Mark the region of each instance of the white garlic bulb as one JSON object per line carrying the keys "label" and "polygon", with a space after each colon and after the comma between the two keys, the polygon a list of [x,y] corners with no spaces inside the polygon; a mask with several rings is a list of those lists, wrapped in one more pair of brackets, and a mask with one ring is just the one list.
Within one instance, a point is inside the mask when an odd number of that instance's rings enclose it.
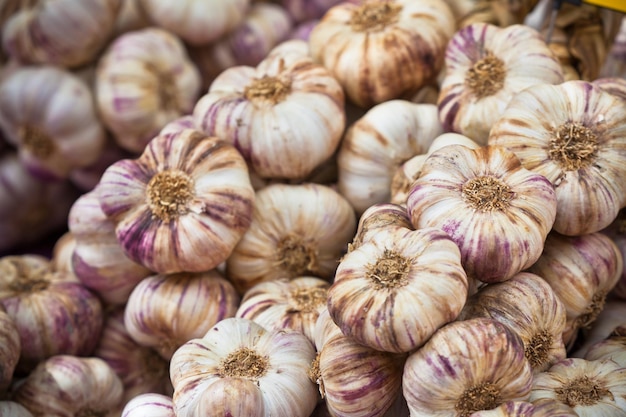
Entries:
{"label": "white garlic bulb", "polygon": [[162,394],[150,393],[141,394],[133,398],[127,403],[122,411],[121,417],[177,417],[174,412],[173,403],[171,397]]}

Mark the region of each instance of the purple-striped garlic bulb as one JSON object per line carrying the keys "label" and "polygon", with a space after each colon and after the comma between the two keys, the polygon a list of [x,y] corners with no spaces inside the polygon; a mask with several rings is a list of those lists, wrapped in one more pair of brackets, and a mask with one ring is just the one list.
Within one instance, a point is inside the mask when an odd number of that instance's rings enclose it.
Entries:
{"label": "purple-striped garlic bulb", "polygon": [[134,287],[144,278],[152,274],[150,270],[128,258],[124,253],[115,233],[115,224],[109,220],[100,208],[97,188],[81,195],[74,203],[68,217],[68,227],[76,242],[71,258],[72,270],[82,284],[94,291],[108,304],[121,304],[125,303]]}
{"label": "purple-striped garlic bulb", "polygon": [[380,203],[372,205],[365,210],[359,218],[356,232],[348,248],[348,251],[355,250],[364,243],[372,239],[380,230],[387,230],[390,228],[413,229],[410,218],[407,212],[406,207],[398,204],[390,203]]}
{"label": "purple-striped garlic bulb", "polygon": [[99,298],[79,282],[72,273],[57,271],[51,271],[48,258],[36,255],[13,255],[0,258],[0,302],[17,327],[20,336],[21,350],[18,369],[30,370],[39,362],[52,356],[62,354],[83,356],[91,354],[97,344],[103,322],[102,306]]}
{"label": "purple-striped garlic bulb", "polygon": [[313,411],[319,398],[315,385],[309,378],[308,370],[315,357],[315,348],[309,339],[301,333],[293,331],[270,331],[250,320],[232,317],[220,321],[201,338],[189,341],[175,352],[170,363],[170,374],[174,389],[173,401],[176,417],[191,417],[210,414],[254,417],[277,416],[308,417]]}
{"label": "purple-striped garlic bulb", "polygon": [[123,400],[121,406],[137,396],[148,393],[166,395],[171,395],[173,391],[169,377],[169,363],[158,354],[154,349],[140,345],[131,338],[124,324],[124,306],[119,306],[109,312],[106,318],[98,344],[92,356],[101,358],[111,367],[121,380],[124,388]]}
{"label": "purple-striped garlic bulb", "polygon": [[548,399],[539,399],[534,402],[524,401],[508,401],[493,409],[480,411],[473,413],[468,417],[579,417],[577,413],[570,407],[562,403]]}
{"label": "purple-striped garlic bulb", "polygon": [[412,94],[436,76],[443,64],[445,48],[455,29],[454,16],[444,0],[423,0],[418,2],[410,0],[369,0],[360,2],[342,2],[329,9],[310,34],[309,42],[314,60],[325,66],[341,84],[349,101],[361,107],[367,108],[380,103]]}
{"label": "purple-striped garlic bulb", "polygon": [[199,71],[190,60],[181,40],[171,33],[160,28],[149,27],[120,35],[110,44],[98,62],[95,85],[97,107],[104,124],[112,133],[117,144],[125,150],[138,154],[142,152],[150,140],[169,122],[192,111],[200,92],[201,78]]}
{"label": "purple-striped garlic bulb", "polygon": [[338,185],[340,193],[346,197],[360,214],[373,204],[388,202],[390,198],[390,190],[393,173],[400,165],[413,156],[426,153],[433,140],[443,133],[436,106],[432,104],[418,104],[403,100],[389,100],[373,107],[365,114],[349,127],[342,141],[337,155],[338,173]]}
{"label": "purple-striped garlic bulb", "polygon": [[155,137],[137,159],[127,159],[116,162],[105,171],[97,188],[101,209],[114,224],[117,238],[127,257],[156,273],[197,272],[213,269],[226,260],[251,223],[255,196],[244,159],[233,146],[214,137],[210,137],[191,129]]}
{"label": "purple-striped garlic bulb", "polygon": [[589,360],[599,360],[610,359],[617,363],[622,367],[626,368],[626,323],[619,326],[606,338],[591,345],[584,355],[584,359]]}
{"label": "purple-striped garlic bulb", "polygon": [[[21,351],[21,346],[20,335],[17,327],[14,322],[12,317],[7,314],[0,302],[0,364],[2,364],[0,367],[0,398],[4,397],[3,393],[11,384],[13,380],[13,375],[19,359]],[[0,416],[2,416],[2,411],[0,411]]]}
{"label": "purple-striped garlic bulb", "polygon": [[545,372],[535,375],[529,400],[533,402],[546,398],[566,405],[572,408],[578,417],[621,416],[626,412],[626,368],[609,359],[601,360],[587,360],[579,358],[566,358],[554,364]]}
{"label": "purple-striped garlic bulb", "polygon": [[23,406],[16,402],[12,401],[0,401],[0,417],[34,417],[32,413],[27,409]]}
{"label": "purple-striped garlic bulb", "polygon": [[290,279],[276,279],[259,283],[245,292],[234,316],[254,321],[269,330],[290,330],[297,331],[305,335],[313,342],[313,335],[316,322],[321,311],[326,309],[327,293],[330,283],[320,278],[307,276]]}
{"label": "purple-striped garlic bulb", "polygon": [[361,344],[351,337],[345,336],[333,321],[327,310],[323,310],[317,320],[314,336],[317,353],[316,357],[309,370],[309,377],[316,383],[329,411],[331,416],[387,416],[386,412],[395,407],[402,394],[402,373],[406,355],[380,351]]}
{"label": "purple-striped garlic bulb", "polygon": [[208,92],[199,99],[193,111],[194,123],[197,129],[232,143],[241,153],[255,172],[263,178],[301,180],[333,155],[339,144],[345,127],[344,93],[340,85],[327,69],[313,62],[311,57],[300,52],[280,49],[285,52],[271,51],[263,61],[256,66],[237,66],[226,69],[213,82]]}
{"label": "purple-striped garlic bulb", "polygon": [[159,135],[174,134],[178,133],[185,129],[194,129],[193,118],[191,115],[185,115],[171,121],[164,125],[162,129],[160,130]]}
{"label": "purple-striped garlic bulb", "polygon": [[439,328],[456,319],[464,305],[469,291],[468,279],[461,263],[461,256],[458,246],[445,232],[435,228],[424,228],[415,230],[400,228],[382,228],[367,241],[341,258],[333,282],[328,291],[328,309],[331,316],[344,334],[353,338],[360,343],[377,350],[399,353],[413,351],[425,343]]}
{"label": "purple-striped garlic bulb", "polygon": [[21,161],[30,172],[43,179],[52,180],[67,178],[74,169],[84,167],[95,162],[104,148],[106,140],[106,133],[95,108],[93,93],[88,85],[68,70],[52,66],[29,66],[18,68],[0,83],[0,126],[5,133],[7,141],[17,148]]}
{"label": "purple-striped garlic bulb", "polygon": [[289,279],[307,275],[321,278],[330,281],[334,275],[339,259],[346,250],[356,230],[356,217],[353,209],[345,198],[328,186],[311,183],[293,185],[276,183],[265,187],[257,191],[251,225],[239,241],[226,261],[227,276],[241,294],[260,282],[283,278]]}
{"label": "purple-striped garlic bulb", "polygon": [[[15,12],[4,24],[2,30],[2,45],[5,52],[14,59],[25,64],[46,64],[63,67],[76,67],[92,62],[112,36],[118,13],[124,0],[82,0],[78,2],[74,0],[35,1],[26,7]],[[55,84],[49,86],[54,88]]]}
{"label": "purple-striped garlic bulb", "polygon": [[554,363],[566,357],[566,350],[562,339],[562,335],[566,328],[566,311],[563,303],[547,281],[537,275],[526,272],[521,272],[506,281],[485,286],[469,298],[459,316],[459,320],[480,317],[490,318],[505,324],[521,338],[524,345],[525,355],[530,363],[534,373],[544,371]]}
{"label": "purple-striped garlic bulb", "polygon": [[530,267],[528,271],[537,274],[547,281],[566,308],[566,325],[563,335],[565,345],[569,348],[580,330],[585,331],[591,326],[604,307],[607,295],[616,284],[621,276],[624,264],[621,252],[615,243],[607,236],[599,232],[578,236],[564,236],[552,231],[546,239],[542,254],[535,264]]}
{"label": "purple-striped garlic bulb", "polygon": [[123,393],[123,386],[121,381],[110,366],[100,358],[90,357],[81,357],[69,355],[56,355],[41,362],[16,389],[13,399],[29,410],[34,416],[59,417],[67,417],[96,416],[113,417],[113,413],[120,404]]}
{"label": "purple-striped garlic bulb", "polygon": [[539,84],[558,84],[564,81],[560,64],[538,31],[530,27],[520,24],[513,25],[502,28],[488,23],[474,23],[462,28],[454,34],[447,47],[445,57],[444,73],[438,98],[439,115],[445,130],[459,133],[469,137],[482,145],[486,144],[491,126],[500,117],[511,98],[518,92],[532,85]]}
{"label": "purple-striped garlic bulb", "polygon": [[529,87],[514,96],[501,117],[493,126],[487,143],[505,147],[516,154],[525,168],[545,176],[555,187],[557,202],[557,212],[553,227],[556,232],[571,236],[593,233],[607,227],[617,216],[619,211],[626,203],[626,182],[622,181],[626,174],[626,165],[622,163],[626,155],[626,101],[590,83],[583,81],[568,81],[558,85],[540,84]]}
{"label": "purple-striped garlic bulb", "polygon": [[493,409],[508,401],[524,401],[528,400],[533,380],[533,374],[529,361],[525,358],[523,342],[509,327],[495,320],[486,318],[474,318],[468,320],[456,321],[441,328],[418,350],[410,354],[406,361],[403,374],[403,392],[410,410],[412,417],[430,417],[434,415],[456,417],[467,417],[477,411]]}
{"label": "purple-striped garlic bulb", "polygon": [[127,402],[122,411],[121,417],[176,417],[174,410],[173,402],[170,396],[154,393],[146,393],[138,395]]}
{"label": "purple-striped garlic bulb", "polygon": [[138,0],[140,8],[154,26],[164,28],[191,45],[201,45],[213,42],[237,28],[241,24],[250,6],[251,0]]}
{"label": "purple-striped garlic bulb", "polygon": [[176,349],[191,339],[200,338],[218,322],[224,319],[235,316],[239,304],[240,298],[233,285],[214,269],[205,272],[152,275],[144,279],[135,287],[126,304],[124,323],[130,337],[142,346],[153,348],[165,359],[169,360]]}
{"label": "purple-striped garlic bulb", "polygon": [[419,177],[413,184],[406,204],[414,228],[437,227],[448,233],[461,250],[462,263],[468,277],[487,283],[505,281],[533,264],[540,256],[546,236],[552,228],[557,208],[557,203],[553,185],[543,176],[524,168],[515,154],[499,146],[488,146],[472,149],[462,145],[450,145],[441,148],[430,155],[424,163]]}

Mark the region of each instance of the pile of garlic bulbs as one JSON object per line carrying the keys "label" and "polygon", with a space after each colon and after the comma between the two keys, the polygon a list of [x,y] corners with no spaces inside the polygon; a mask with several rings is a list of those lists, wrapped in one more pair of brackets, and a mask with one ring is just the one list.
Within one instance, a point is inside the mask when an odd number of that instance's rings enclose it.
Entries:
{"label": "pile of garlic bulbs", "polygon": [[596,6],[564,6],[550,28],[548,0],[43,0],[0,2],[0,230],[0,416],[231,417],[490,417],[626,416],[626,114],[626,15]]}

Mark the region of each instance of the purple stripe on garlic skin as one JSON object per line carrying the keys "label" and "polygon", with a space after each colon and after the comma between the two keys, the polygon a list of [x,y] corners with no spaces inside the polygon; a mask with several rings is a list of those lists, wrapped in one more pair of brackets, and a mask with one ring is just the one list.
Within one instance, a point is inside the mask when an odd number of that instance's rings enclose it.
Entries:
{"label": "purple stripe on garlic skin", "polygon": [[136,396],[127,402],[122,412],[121,417],[176,417],[173,406],[172,398],[161,394],[151,393],[147,393]]}

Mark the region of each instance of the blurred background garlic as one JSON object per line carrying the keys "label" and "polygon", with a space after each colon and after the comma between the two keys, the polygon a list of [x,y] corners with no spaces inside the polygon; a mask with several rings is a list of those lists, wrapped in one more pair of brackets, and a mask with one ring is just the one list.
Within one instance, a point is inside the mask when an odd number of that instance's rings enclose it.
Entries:
{"label": "blurred background garlic", "polygon": [[573,236],[596,232],[608,226],[617,216],[618,212],[626,203],[626,183],[620,180],[626,176],[626,166],[622,163],[626,155],[626,101],[590,83],[583,81],[568,81],[558,85],[541,84],[532,86],[514,96],[502,116],[493,126],[487,143],[506,147],[516,154],[525,168],[543,175],[554,185],[557,201],[557,213],[553,228],[558,233]]}
{"label": "blurred background garlic", "polygon": [[195,272],[206,271],[216,267],[227,258],[252,221],[252,214],[255,195],[249,179],[248,170],[244,160],[234,147],[214,137],[209,137],[190,128],[179,132],[156,136],[148,145],[139,158],[118,161],[106,170],[97,188],[101,209],[114,224],[117,238],[127,257],[156,273]]}
{"label": "blurred background garlic", "polygon": [[42,0],[35,2],[23,2],[28,6],[18,9],[6,22],[2,28],[2,45],[5,52],[13,58],[25,64],[47,64],[63,67],[77,67],[93,60],[113,35],[113,31],[118,13],[124,0],[82,0],[78,2],[74,0]]}
{"label": "blurred background garlic", "polygon": [[359,3],[345,2],[335,5],[327,11],[310,34],[309,42],[314,60],[326,67],[341,84],[349,101],[361,107],[367,108],[382,102],[412,94],[436,75],[442,66],[445,47],[455,30],[454,16],[444,0],[423,0],[418,2],[407,0],[368,0]]}
{"label": "blurred background garlic", "polygon": [[537,6],[540,0],[518,0],[514,1],[506,0],[445,0],[450,7],[456,19],[458,28],[463,28],[475,23],[487,23],[501,27],[507,27],[516,24],[524,23],[527,17]]}
{"label": "blurred background garlic", "polygon": [[55,180],[67,178],[74,169],[84,167],[96,161],[105,144],[106,134],[97,114],[91,89],[87,84],[67,70],[50,65],[21,67],[0,83],[0,126],[6,134],[7,141],[17,147],[21,161],[31,173],[44,179]]}
{"label": "blurred background garlic", "polygon": [[583,359],[590,360],[599,360],[610,359],[617,363],[622,367],[626,367],[626,323],[625,325],[621,325],[614,329],[608,337],[591,345],[585,354]]}
{"label": "blurred background garlic", "polygon": [[96,97],[98,110],[105,125],[113,133],[115,141],[124,149],[137,154],[141,153],[147,144],[160,130],[166,123],[191,112],[200,92],[201,78],[198,70],[191,62],[181,40],[170,32],[160,28],[150,27],[143,29],[124,33],[109,44],[103,55],[98,61],[96,77]]}
{"label": "blurred background garlic", "polygon": [[0,416],[5,417],[35,417],[25,407],[16,402],[12,401],[0,401]]}
{"label": "blurred background garlic", "polygon": [[445,130],[459,133],[469,137],[482,145],[486,144],[491,126],[501,115],[514,94],[534,84],[560,84],[563,80],[561,66],[537,31],[524,25],[514,25],[503,28],[485,23],[475,23],[461,29],[454,34],[446,49],[444,73],[438,98],[439,116]]}

